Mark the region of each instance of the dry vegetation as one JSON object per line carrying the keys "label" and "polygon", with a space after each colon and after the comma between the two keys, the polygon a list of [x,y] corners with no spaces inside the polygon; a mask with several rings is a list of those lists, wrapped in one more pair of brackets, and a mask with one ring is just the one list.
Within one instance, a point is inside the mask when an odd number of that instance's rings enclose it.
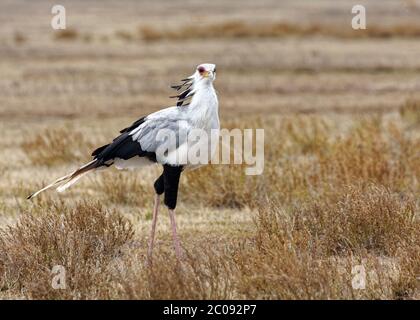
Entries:
{"label": "dry vegetation", "polygon": [[74,29],[64,29],[57,31],[54,35],[54,39],[60,41],[67,41],[76,40],[80,35],[78,31]]}
{"label": "dry vegetation", "polygon": [[[175,40],[182,41],[193,39],[206,39],[263,38],[306,37],[320,36],[342,38],[420,38],[420,26],[416,24],[382,25],[374,25],[362,31],[349,28],[338,28],[334,25],[322,24],[312,24],[306,25],[282,22],[280,23],[250,23],[234,20],[215,24],[201,25],[190,25],[182,26],[177,29],[167,29],[157,28],[152,25],[142,25],[138,28],[138,32],[123,30],[116,30],[114,33],[115,38],[127,41],[138,41],[141,39],[145,41]],[[81,38],[88,42],[92,40],[92,36],[88,34],[82,34],[74,29],[58,30],[54,35],[54,39],[58,41],[73,41]],[[16,42],[23,42],[26,38],[15,36]],[[108,36],[102,35],[102,40]]]}
{"label": "dry vegetation", "polygon": [[400,108],[399,110],[400,114],[406,121],[410,123],[411,127],[415,127],[420,125],[420,100],[412,99],[408,99]]}
{"label": "dry vegetation", "polygon": [[[0,123],[3,128],[0,143],[0,297],[34,299],[227,299],[419,299],[420,253],[420,106],[418,73],[420,69],[417,18],[392,17],[400,8],[391,2],[368,7],[373,20],[364,34],[341,27],[350,11],[345,1],[327,3],[335,8],[332,15],[329,6],[314,10],[307,17],[301,7],[290,2],[279,8],[276,0],[264,0],[264,8],[253,1],[244,1],[240,8],[221,0],[215,0],[208,16],[200,16],[200,24],[193,28],[189,12],[199,9],[192,3],[176,12],[176,20],[168,19],[169,2],[162,2],[160,7],[145,8],[134,1],[117,8],[122,15],[114,15],[117,9],[104,4],[100,20],[89,20],[83,15],[86,3],[73,1],[72,27],[65,32],[50,32],[40,28],[46,22],[36,15],[30,21],[33,33],[22,33],[21,26],[0,31],[0,48],[2,78],[0,82]],[[222,125],[226,128],[265,128],[265,171],[261,176],[245,176],[245,165],[213,165],[186,173],[182,176],[177,219],[186,258],[179,264],[174,255],[168,217],[163,207],[159,220],[153,268],[144,264],[150,224],[154,180],[162,169],[153,167],[138,171],[116,171],[102,172],[86,177],[64,194],[49,192],[29,203],[25,198],[29,193],[87,161],[93,148],[112,139],[119,130],[140,116],[170,103],[168,85],[191,71],[192,64],[211,60],[218,64],[217,88],[220,96]],[[363,291],[352,287],[352,268],[362,264],[367,272],[366,287]],[[52,289],[54,265],[65,266],[67,289]],[[0,21],[22,10],[9,0],[6,10],[0,10]],[[376,19],[374,12],[379,9],[384,21]],[[17,21],[26,17],[15,14]],[[237,16],[229,16],[233,8]]]}
{"label": "dry vegetation", "polygon": [[[9,290],[14,288],[26,297],[38,299],[43,298],[77,298],[81,299],[96,298],[106,294],[101,287],[109,281],[107,270],[113,267],[113,263],[122,254],[120,250],[133,236],[132,225],[115,212],[106,212],[100,204],[84,203],[77,204],[74,208],[65,207],[62,203],[47,203],[35,209],[31,213],[22,217],[16,226],[10,227],[2,231],[1,236],[0,268],[2,275],[1,290]],[[65,266],[67,290],[51,290],[51,271],[54,265],[60,265]],[[99,284],[97,289],[94,284]]]}
{"label": "dry vegetation", "polygon": [[[288,299],[341,298],[405,299],[418,297],[416,277],[419,273],[420,231],[418,196],[420,138],[403,132],[406,122],[384,121],[382,117],[375,116],[368,120],[355,121],[344,135],[328,122],[325,116],[295,116],[279,120],[260,120],[270,137],[282,136],[281,143],[267,146],[266,171],[262,177],[246,177],[241,166],[212,166],[187,173],[182,182],[182,201],[191,205],[205,205],[216,208],[255,208],[252,231],[240,238],[215,235],[213,239],[194,240],[194,235],[183,235],[187,259],[180,265],[175,259],[168,240],[168,247],[158,249],[153,269],[144,265],[146,235],[137,235],[137,240],[133,240],[133,226],[115,211],[109,212],[90,200],[73,206],[42,200],[20,219],[16,226],[5,229],[1,234],[0,266],[3,290],[11,291],[28,298],[117,298],[162,299],[209,298]],[[152,189],[129,172],[122,173],[112,172],[101,177],[93,187],[103,193],[102,200],[118,206],[148,207]],[[51,289],[51,268],[57,264],[65,266],[69,288],[64,291]],[[353,290],[351,268],[362,263],[368,271],[367,290]],[[39,146],[46,152],[49,146]]]}
{"label": "dry vegetation", "polygon": [[[319,36],[341,38],[345,39],[352,38],[360,39],[367,38],[420,38],[420,26],[415,23],[408,23],[392,25],[379,24],[377,25],[370,25],[367,29],[362,31],[349,28],[338,28],[333,24],[321,24],[317,23],[307,24],[301,24],[286,22],[265,22],[253,23],[237,20],[231,20],[218,23],[214,23],[199,25],[194,24],[181,26],[175,29],[173,28],[168,29],[156,27],[153,25],[140,25],[137,30],[115,30],[113,36],[126,42],[143,40],[148,41],[173,40],[182,41],[194,39],[213,39],[268,38],[301,37],[308,37]],[[73,41],[81,39],[89,43],[94,37],[88,33],[82,33],[75,29],[58,30],[53,36],[53,39],[57,41]],[[16,43],[22,43],[27,39],[22,35],[16,32],[15,37]],[[100,39],[109,39],[108,35],[100,35]]]}
{"label": "dry vegetation", "polygon": [[71,162],[76,160],[81,161],[86,158],[93,146],[92,143],[87,142],[82,133],[73,128],[65,127],[59,127],[61,128],[47,129],[32,136],[21,144],[22,149],[34,165],[38,164],[51,165],[62,163]]}
{"label": "dry vegetation", "polygon": [[201,39],[216,38],[270,38],[300,36],[322,36],[344,38],[367,38],[420,37],[420,26],[416,24],[386,25],[382,25],[371,26],[362,32],[348,28],[338,28],[334,25],[316,24],[307,25],[288,23],[266,23],[252,24],[239,21],[230,21],[217,24],[203,25],[190,25],[181,27],[176,30],[171,29],[163,30],[150,26],[146,26],[140,27],[140,33],[143,39],[147,41],[152,41],[168,39],[175,40]]}

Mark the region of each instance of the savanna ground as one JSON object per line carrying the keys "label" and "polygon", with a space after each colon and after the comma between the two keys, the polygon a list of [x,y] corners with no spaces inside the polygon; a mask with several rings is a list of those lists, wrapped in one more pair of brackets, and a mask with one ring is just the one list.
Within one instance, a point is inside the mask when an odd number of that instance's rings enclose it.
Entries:
{"label": "savanna ground", "polygon": [[[0,3],[0,226],[0,298],[79,299],[245,298],[257,299],[418,299],[420,268],[419,188],[420,170],[420,38],[420,1],[358,1],[367,6],[368,30],[354,32],[350,26],[352,1],[179,1],[60,1],[67,9],[67,31],[57,32],[49,27],[53,2],[4,0]],[[183,174],[177,212],[178,226],[186,256],[180,266],[174,256],[167,212],[160,212],[153,270],[145,266],[145,252],[151,220],[153,182],[161,170],[155,167],[137,171],[98,173],[84,179],[64,194],[50,192],[33,201],[26,201],[26,195],[89,160],[90,150],[114,137],[118,131],[142,115],[173,103],[168,85],[191,73],[196,64],[213,61],[218,67],[217,87],[223,128],[265,128],[265,169],[262,176],[246,177],[242,166],[211,166]],[[66,290],[53,290],[51,269],[57,264],[66,267]],[[353,287],[355,273],[362,265],[366,272],[366,288]]]}

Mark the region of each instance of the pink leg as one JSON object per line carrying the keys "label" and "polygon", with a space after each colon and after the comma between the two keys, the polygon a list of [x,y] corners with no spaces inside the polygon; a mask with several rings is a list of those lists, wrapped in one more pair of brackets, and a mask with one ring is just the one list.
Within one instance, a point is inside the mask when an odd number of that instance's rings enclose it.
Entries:
{"label": "pink leg", "polygon": [[156,194],[155,196],[154,203],[153,216],[152,223],[152,227],[149,240],[148,254],[147,259],[148,263],[151,264],[152,260],[152,254],[153,250],[155,233],[159,208],[160,200],[160,196]]}
{"label": "pink leg", "polygon": [[182,255],[180,243],[177,233],[176,227],[175,214],[175,210],[169,209],[169,212],[172,230],[173,236],[174,245],[175,249],[176,257],[177,255],[178,260],[180,260],[182,259]]}

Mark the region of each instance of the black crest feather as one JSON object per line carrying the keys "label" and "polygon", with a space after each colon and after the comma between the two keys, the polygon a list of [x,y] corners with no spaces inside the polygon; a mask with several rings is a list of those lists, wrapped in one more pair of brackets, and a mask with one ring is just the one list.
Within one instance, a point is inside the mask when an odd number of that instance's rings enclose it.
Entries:
{"label": "black crest feather", "polygon": [[172,96],[169,97],[172,98],[177,98],[177,106],[187,106],[189,103],[193,95],[192,92],[192,88],[193,79],[189,78],[186,78],[181,80],[182,83],[177,85],[172,85],[171,88],[177,90],[175,91],[180,91],[183,89],[185,90],[176,95]]}

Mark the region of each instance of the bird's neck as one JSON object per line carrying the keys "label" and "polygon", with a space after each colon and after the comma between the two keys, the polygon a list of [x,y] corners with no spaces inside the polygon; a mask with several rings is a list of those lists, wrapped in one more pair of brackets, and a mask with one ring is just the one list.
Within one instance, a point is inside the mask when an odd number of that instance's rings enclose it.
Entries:
{"label": "bird's neck", "polygon": [[196,84],[195,91],[194,95],[191,102],[191,107],[196,108],[212,108],[217,110],[218,108],[218,102],[216,92],[211,82],[201,82]]}
{"label": "bird's neck", "polygon": [[195,122],[198,127],[207,128],[219,128],[218,104],[218,100],[215,89],[211,83],[205,83],[196,88],[196,91],[190,104],[188,108],[190,115],[191,120]]}

